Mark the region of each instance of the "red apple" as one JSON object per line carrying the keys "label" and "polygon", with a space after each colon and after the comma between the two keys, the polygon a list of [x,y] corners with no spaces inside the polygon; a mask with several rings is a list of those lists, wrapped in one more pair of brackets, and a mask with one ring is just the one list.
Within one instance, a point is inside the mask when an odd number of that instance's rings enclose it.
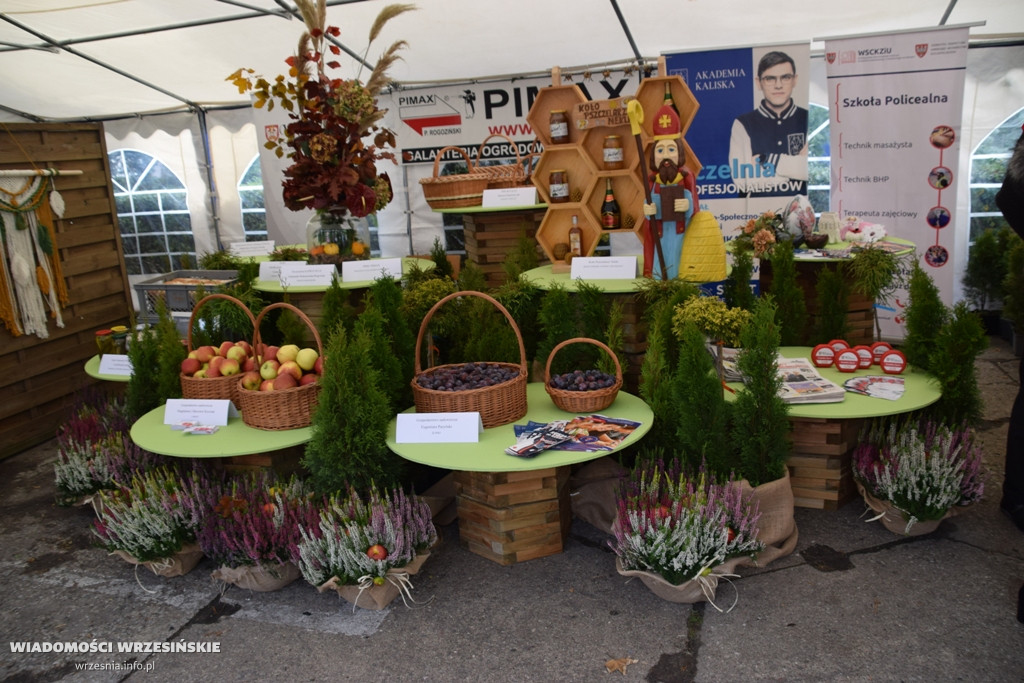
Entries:
{"label": "red apple", "polygon": [[299,381],[299,385],[302,386],[315,383],[318,381],[319,377],[314,373],[309,373],[302,375]]}
{"label": "red apple", "polygon": [[314,372],[318,375],[323,375],[323,368],[324,358],[321,354],[317,359],[314,364],[313,368],[313,372]]}
{"label": "red apple", "polygon": [[273,388],[275,391],[289,389],[298,386],[298,381],[292,374],[285,372],[279,374],[273,381]]}
{"label": "red apple", "polygon": [[241,377],[241,386],[248,390],[258,390],[260,386],[262,379],[258,373],[254,371],[248,371]]}
{"label": "red apple", "polygon": [[219,371],[222,376],[230,376],[239,374],[241,367],[237,360],[230,358],[225,358],[223,362],[219,366]]}
{"label": "red apple", "polygon": [[187,376],[192,376],[201,369],[202,365],[196,358],[190,357],[183,360],[181,364],[181,372]]}
{"label": "red apple", "polygon": [[252,356],[248,356],[242,364],[242,371],[247,372],[256,370],[256,359]]}
{"label": "red apple", "polygon": [[273,391],[273,381],[275,380],[269,379],[264,379],[261,383],[259,387],[259,391]]}
{"label": "red apple", "polygon": [[227,357],[228,350],[234,346],[234,343],[229,341],[224,341],[219,345],[217,352],[218,356]]}
{"label": "red apple", "polygon": [[195,349],[196,357],[201,363],[208,363],[211,359],[217,355],[217,350],[214,346],[205,345]]}
{"label": "red apple", "polygon": [[247,356],[251,356],[253,351],[252,347],[248,342],[244,340],[236,341],[234,345],[241,347],[245,352]]}
{"label": "red apple", "polygon": [[261,356],[262,362],[265,362],[271,360],[277,361],[277,355],[279,347],[271,345],[265,345]]}
{"label": "red apple", "polygon": [[377,561],[382,561],[387,559],[388,555],[387,549],[383,545],[377,544],[370,547],[366,552],[367,556],[371,559]]}
{"label": "red apple", "polygon": [[263,362],[260,368],[259,372],[262,378],[272,380],[276,378],[278,374],[279,364],[276,360],[268,360]]}
{"label": "red apple", "polygon": [[290,374],[297,380],[301,378],[302,374],[302,369],[293,359],[280,364],[278,371],[279,374]]}

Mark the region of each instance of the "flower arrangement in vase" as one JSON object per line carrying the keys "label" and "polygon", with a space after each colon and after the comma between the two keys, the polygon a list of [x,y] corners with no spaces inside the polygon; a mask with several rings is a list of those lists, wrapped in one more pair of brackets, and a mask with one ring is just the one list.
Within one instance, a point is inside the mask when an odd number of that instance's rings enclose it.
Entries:
{"label": "flower arrangement in vase", "polygon": [[622,484],[617,494],[617,518],[613,525],[614,542],[609,542],[617,557],[617,568],[620,574],[639,577],[656,595],[675,602],[712,601],[719,578],[731,570],[729,559],[752,555],[764,547],[756,537],[756,526],[759,515],[756,502],[742,493],[737,481],[720,482],[702,468],[695,474],[684,471],[677,458],[666,465],[659,459],[643,459]]}
{"label": "flower arrangement in vase", "polygon": [[207,515],[197,535],[198,546],[218,567],[213,573],[213,578],[248,589],[261,592],[281,589],[301,576],[297,565],[300,525],[315,526],[319,518],[319,509],[301,480],[295,479],[275,484],[270,475],[259,473],[245,475],[235,478],[218,500],[211,514]]}
{"label": "flower arrangement in vase", "polygon": [[[341,35],[338,27],[326,25],[326,0],[295,0],[307,28],[300,39],[297,54],[287,58],[288,76],[278,75],[273,82],[255,75],[252,69],[240,69],[227,78],[243,93],[252,92],[255,107],[271,110],[276,102],[289,111],[290,122],[285,128],[283,138],[265,143],[280,157],[286,153],[293,163],[284,171],[283,197],[286,207],[294,211],[313,209],[316,213],[306,231],[311,261],[333,264],[343,260],[370,258],[369,225],[362,219],[387,205],[392,200],[392,188],[388,173],[378,170],[377,163],[386,159],[394,163],[395,134],[379,124],[385,112],[377,107],[377,95],[389,82],[387,72],[406,42],[397,40],[381,56],[364,85],[358,78],[333,78],[329,72],[341,66],[335,59],[342,50],[330,39]],[[393,4],[384,7],[371,27],[367,49],[389,20],[415,7],[411,5]]]}
{"label": "flower arrangement in vase", "polygon": [[975,440],[975,432],[967,428],[953,428],[925,419],[915,421],[909,420],[877,421],[866,429],[853,453],[854,477],[867,505],[879,514],[872,521],[880,519],[889,531],[903,535],[919,535],[930,533],[957,507],[980,500],[984,488],[981,470],[982,452]]}
{"label": "flower arrangement in vase", "polygon": [[159,467],[133,476],[127,484],[114,490],[100,492],[102,506],[94,523],[93,531],[104,548],[132,564],[142,564],[160,576],[177,576],[189,572],[201,559],[202,553],[195,541],[197,531],[201,527],[209,499],[217,486],[202,468],[196,468],[184,475],[168,467]]}
{"label": "flower arrangement in vase", "polygon": [[408,576],[416,573],[429,554],[429,549],[438,539],[428,504],[397,489],[383,494],[373,487],[364,501],[356,490],[350,488],[345,496],[331,498],[322,512],[317,526],[300,526],[301,539],[298,545],[299,567],[304,578],[321,591],[334,590],[355,606],[373,609],[382,609],[399,595],[407,598],[412,587]]}

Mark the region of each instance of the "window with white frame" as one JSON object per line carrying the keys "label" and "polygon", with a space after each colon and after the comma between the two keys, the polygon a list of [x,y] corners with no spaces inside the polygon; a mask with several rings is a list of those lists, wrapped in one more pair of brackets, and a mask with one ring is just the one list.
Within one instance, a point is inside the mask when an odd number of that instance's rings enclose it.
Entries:
{"label": "window with white frame", "polygon": [[1021,135],[1021,127],[1024,122],[1024,109],[1021,109],[992,130],[982,141],[971,155],[970,181],[969,240],[971,244],[984,231],[990,229],[999,229],[1008,225],[995,203],[995,195],[1001,186],[1014,145]]}
{"label": "window with white frame", "polygon": [[195,262],[195,245],[184,183],[162,162],[146,153],[127,148],[108,153],[108,158],[127,273],[131,275],[155,275],[167,273]]}

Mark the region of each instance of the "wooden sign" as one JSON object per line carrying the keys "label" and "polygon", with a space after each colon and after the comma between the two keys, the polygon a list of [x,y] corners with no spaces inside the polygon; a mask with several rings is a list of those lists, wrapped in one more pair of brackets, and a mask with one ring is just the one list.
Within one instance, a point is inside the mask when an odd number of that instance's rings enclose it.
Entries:
{"label": "wooden sign", "polygon": [[593,100],[575,104],[573,119],[578,130],[585,130],[605,126],[617,126],[630,125],[627,113],[627,105],[628,101],[636,98],[628,97],[605,100]]}

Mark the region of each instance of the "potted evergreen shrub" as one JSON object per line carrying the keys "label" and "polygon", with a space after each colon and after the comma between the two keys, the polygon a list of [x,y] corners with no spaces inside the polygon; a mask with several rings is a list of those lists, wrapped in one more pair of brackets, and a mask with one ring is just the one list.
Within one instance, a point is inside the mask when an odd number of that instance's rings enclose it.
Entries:
{"label": "potted evergreen shrub", "polygon": [[981,316],[986,333],[990,336],[998,333],[998,326],[1000,317],[997,307],[1002,301],[1004,293],[1003,285],[1007,272],[1007,256],[1010,250],[1010,239],[1017,236],[1006,226],[1000,229],[987,229],[979,235],[970,249],[967,263],[962,282],[966,296],[973,310]]}
{"label": "potted evergreen shrub", "polygon": [[1024,354],[1024,240],[1018,239],[1013,245],[1007,257],[1007,271],[1004,281],[1004,287],[1005,297],[1003,303],[1003,315],[1010,323],[1012,327],[1012,336],[1014,351],[1017,356]]}
{"label": "potted evergreen shrub", "polygon": [[756,537],[757,504],[732,481],[719,481],[707,471],[686,472],[677,458],[667,464],[655,459],[645,459],[640,462],[621,486],[617,498],[618,513],[613,527],[614,541],[608,541],[616,556],[616,569],[622,576],[637,577],[656,595],[672,602],[689,603],[707,601],[714,605],[715,592],[720,578],[731,573],[733,565],[730,560],[755,553],[763,547]]}
{"label": "potted evergreen shrub", "polygon": [[965,427],[954,428],[925,419],[913,420],[878,420],[866,429],[853,453],[854,478],[866,504],[878,515],[869,521],[881,520],[886,528],[896,534],[917,536],[933,532],[956,508],[980,500],[984,487],[981,470],[982,452],[974,431]]}
{"label": "potted evergreen shrub", "polygon": [[410,597],[412,586],[409,576],[417,573],[437,540],[437,534],[428,504],[397,489],[382,493],[374,486],[364,498],[352,487],[343,495],[331,496],[315,525],[300,525],[300,540],[298,546],[298,564],[304,578],[321,592],[333,590],[357,607],[369,609],[382,609],[401,594],[403,601]]}

